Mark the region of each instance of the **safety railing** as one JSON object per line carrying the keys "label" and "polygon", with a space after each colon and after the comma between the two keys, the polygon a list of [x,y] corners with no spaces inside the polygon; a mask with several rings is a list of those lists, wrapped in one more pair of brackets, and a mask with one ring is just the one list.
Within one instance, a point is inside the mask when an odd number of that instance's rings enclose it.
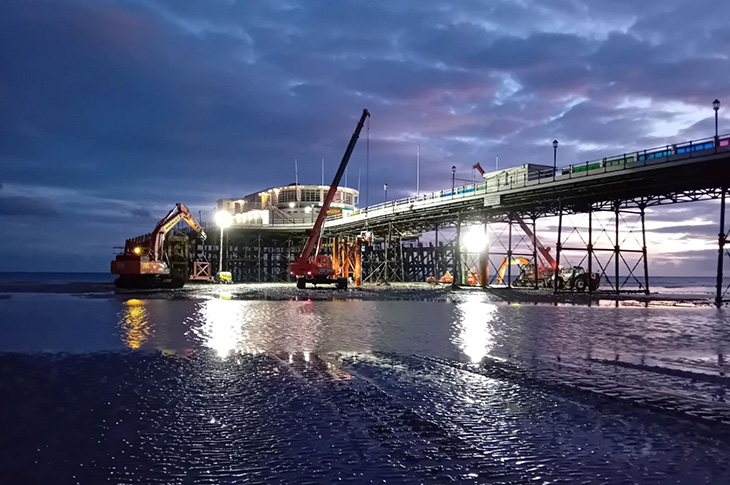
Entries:
{"label": "safety railing", "polygon": [[[497,172],[485,182],[459,186],[454,188],[397,199],[357,209],[344,217],[340,214],[328,216],[326,220],[330,223],[344,219],[351,220],[398,212],[418,207],[425,207],[431,204],[442,203],[487,195],[496,195],[506,191],[578,178],[582,178],[622,170],[628,170],[653,165],[695,158],[718,152],[730,151],[730,133],[717,136],[655,147],[587,161],[582,163],[558,167],[555,171],[551,168],[525,173],[518,176],[510,175],[505,180],[502,174],[508,173],[509,168]],[[280,219],[271,219],[267,222],[257,221],[234,223],[234,227],[276,227],[313,224],[317,214],[313,213],[304,218]],[[218,228],[214,223],[201,224],[205,229]]]}
{"label": "safety railing", "polygon": [[602,174],[622,170],[628,170],[653,165],[695,158],[713,153],[730,151],[730,133],[718,136],[655,147],[587,161],[583,163],[559,167],[555,171],[551,168],[511,177],[505,182],[498,175],[483,183],[460,186],[452,189],[412,196],[385,202],[358,209],[346,217],[339,214],[329,216],[326,220],[332,222],[344,219],[361,218],[398,212],[405,208],[424,207],[437,201],[447,203],[452,200],[462,200],[466,198],[479,197],[489,194],[496,194],[510,190],[521,188]]}

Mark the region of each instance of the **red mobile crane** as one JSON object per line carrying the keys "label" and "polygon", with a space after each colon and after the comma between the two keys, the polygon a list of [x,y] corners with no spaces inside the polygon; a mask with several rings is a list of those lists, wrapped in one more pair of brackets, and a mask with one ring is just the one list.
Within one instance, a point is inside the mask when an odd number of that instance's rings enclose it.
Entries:
{"label": "red mobile crane", "polygon": [[336,284],[339,289],[347,289],[347,278],[333,278],[335,272],[332,266],[331,257],[319,254],[322,230],[328,211],[348,162],[358,139],[366,118],[370,116],[368,110],[364,109],[337,171],[312,229],[307,231],[308,239],[301,256],[290,264],[290,274],[297,278],[297,288],[304,289],[307,282],[314,284]]}
{"label": "red mobile crane", "polygon": [[123,253],[118,255],[111,263],[111,273],[119,275],[115,282],[116,287],[129,288],[143,288],[182,287],[187,281],[189,277],[188,265],[189,257],[188,237],[184,235],[167,235],[180,220],[184,221],[205,240],[206,235],[202,228],[185,205],[178,203],[163,219],[161,219],[151,233],[126,240]]}

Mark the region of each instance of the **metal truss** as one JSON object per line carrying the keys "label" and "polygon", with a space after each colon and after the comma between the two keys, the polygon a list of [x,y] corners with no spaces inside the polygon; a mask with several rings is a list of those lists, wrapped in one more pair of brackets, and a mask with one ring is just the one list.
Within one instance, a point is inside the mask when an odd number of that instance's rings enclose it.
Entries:
{"label": "metal truss", "polygon": [[[649,293],[649,281],[645,223],[645,205],[641,205],[637,208],[626,208],[625,201],[614,201],[612,205],[601,204],[600,208],[591,207],[586,214],[559,214],[556,260],[558,267],[582,267],[590,274],[597,273],[600,278],[599,292],[617,294],[626,293]],[[557,285],[557,269],[554,289],[556,293],[566,290]],[[587,228],[584,224],[587,215]]]}
{"label": "metal truss", "polygon": [[380,284],[388,284],[391,282],[401,282],[406,281],[404,268],[403,247],[403,234],[392,226],[394,224],[389,224],[382,240],[372,245],[369,249],[365,251],[365,261],[364,265],[367,269],[367,274],[363,277],[362,281]]}
{"label": "metal truss", "polygon": [[298,255],[305,238],[286,234],[267,234],[262,231],[254,231],[232,229],[224,232],[222,268],[220,254],[220,238],[211,237],[207,242],[217,242],[218,244],[197,245],[198,259],[210,261],[214,274],[222,270],[231,272],[233,280],[237,282],[281,282],[292,281],[289,272],[289,265]]}
{"label": "metal truss", "polygon": [[[700,189],[671,192],[664,194],[658,194],[626,199],[618,201],[620,209],[639,209],[649,207],[672,204],[693,202],[705,200],[716,200],[721,198],[724,192],[723,188],[706,188]],[[613,210],[617,201],[600,201],[592,204],[591,206],[595,211],[602,210]]]}

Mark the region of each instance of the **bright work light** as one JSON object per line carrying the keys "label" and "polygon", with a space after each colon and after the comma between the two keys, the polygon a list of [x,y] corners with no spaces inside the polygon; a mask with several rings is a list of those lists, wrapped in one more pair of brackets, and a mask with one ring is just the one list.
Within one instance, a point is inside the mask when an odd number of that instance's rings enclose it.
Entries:
{"label": "bright work light", "polygon": [[215,213],[215,221],[218,226],[222,228],[229,227],[233,222],[231,214],[226,211],[222,210]]}
{"label": "bright work light", "polygon": [[484,250],[487,246],[488,241],[483,226],[473,226],[465,229],[461,236],[461,248],[470,253],[478,253]]}

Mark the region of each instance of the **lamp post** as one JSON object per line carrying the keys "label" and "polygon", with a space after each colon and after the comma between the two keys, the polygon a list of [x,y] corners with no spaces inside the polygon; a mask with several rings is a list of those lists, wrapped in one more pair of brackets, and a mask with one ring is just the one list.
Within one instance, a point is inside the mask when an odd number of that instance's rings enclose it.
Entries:
{"label": "lamp post", "polygon": [[452,194],[451,192],[452,197],[454,196],[455,184],[455,175],[456,167],[454,166],[452,166]]}
{"label": "lamp post", "polygon": [[220,254],[219,269],[219,273],[223,271],[223,248],[224,238],[223,236],[225,228],[230,226],[232,222],[232,218],[231,214],[227,211],[223,210],[219,210],[215,215],[215,220],[216,224],[220,227],[221,234],[220,239]]}
{"label": "lamp post", "polygon": [[388,187],[387,183],[383,185],[384,193],[384,202],[387,202],[388,198],[387,197],[387,191]]}
{"label": "lamp post", "polygon": [[552,143],[554,151],[554,164],[553,177],[554,181],[555,179],[557,168],[556,159],[557,161],[557,149],[559,144],[558,140],[554,139]]}
{"label": "lamp post", "polygon": [[718,143],[718,112],[720,108],[721,102],[717,99],[715,99],[712,104],[715,114],[715,147],[717,147]]}
{"label": "lamp post", "polygon": [[420,193],[420,144],[417,144],[417,169],[416,192],[417,197]]}

